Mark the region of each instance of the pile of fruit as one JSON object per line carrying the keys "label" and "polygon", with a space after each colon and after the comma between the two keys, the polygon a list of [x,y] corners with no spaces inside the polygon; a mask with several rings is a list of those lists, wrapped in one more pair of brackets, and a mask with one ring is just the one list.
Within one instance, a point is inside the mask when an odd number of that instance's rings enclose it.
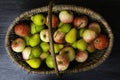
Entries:
{"label": "pile of fruit", "polygon": [[[52,26],[54,33],[53,31],[54,49],[59,72],[60,71],[63,71],[67,69],[72,61],[75,61],[79,63],[84,63],[88,58],[90,53],[94,53],[97,50],[102,50],[108,47],[109,41],[108,37],[104,34],[103,34],[101,30],[102,30],[101,26],[98,22],[92,21],[88,18],[88,16],[83,15],[79,15],[75,16],[75,14],[71,11],[66,10],[62,10],[57,14],[53,13],[52,16]],[[49,39],[48,20],[48,16],[43,14],[44,13],[40,13],[38,14],[32,15],[29,19],[30,24],[23,23],[19,23],[14,26],[14,31],[15,35],[20,36],[11,41],[11,49],[15,52],[19,54],[22,54],[22,58],[31,68],[35,69],[40,68],[41,63],[44,62],[48,68],[53,69],[54,67],[51,54],[50,51]]]}

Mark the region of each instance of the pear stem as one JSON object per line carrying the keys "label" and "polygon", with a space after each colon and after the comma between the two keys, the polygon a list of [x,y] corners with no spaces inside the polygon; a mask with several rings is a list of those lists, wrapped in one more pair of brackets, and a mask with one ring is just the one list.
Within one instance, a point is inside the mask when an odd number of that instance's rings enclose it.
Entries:
{"label": "pear stem", "polygon": [[60,76],[58,69],[57,62],[56,63],[56,58],[54,50],[54,46],[53,37],[52,24],[52,13],[53,1],[55,0],[51,0],[48,7],[48,22],[49,34],[50,46],[50,50],[52,57],[53,61],[56,74],[56,75]]}

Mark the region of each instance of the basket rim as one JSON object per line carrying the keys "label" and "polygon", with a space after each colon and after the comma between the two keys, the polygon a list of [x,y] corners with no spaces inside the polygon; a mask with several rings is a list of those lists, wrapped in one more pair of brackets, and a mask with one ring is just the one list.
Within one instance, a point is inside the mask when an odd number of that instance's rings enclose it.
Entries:
{"label": "basket rim", "polygon": [[[84,14],[88,15],[93,18],[95,17],[95,19],[99,20],[106,28],[108,32],[108,35],[110,39],[109,40],[109,45],[106,51],[99,61],[96,63],[92,65],[88,66],[84,68],[79,69],[67,70],[63,72],[60,73],[64,73],[68,72],[66,73],[73,72],[71,73],[76,72],[86,71],[94,68],[103,63],[107,58],[109,56],[113,46],[114,36],[112,32],[111,28],[108,24],[106,20],[98,13],[94,11],[91,9],[85,7],[73,5],[54,5],[53,7],[53,11],[58,11],[66,9],[66,10],[70,10],[80,12]],[[10,25],[8,28],[7,33],[6,31],[5,42],[5,48],[8,54],[14,63],[16,64],[21,68],[27,71],[27,72],[41,74],[51,74],[56,72],[54,70],[43,72],[42,72],[35,70],[36,71],[32,70],[31,70],[19,64],[15,59],[9,49],[9,42],[8,44],[9,40],[9,35],[11,30],[16,23],[17,22],[21,19],[24,18],[24,17],[29,15],[30,16],[37,13],[43,12],[47,12],[48,10],[48,6],[45,6],[43,7],[32,9],[28,11],[26,11],[21,14],[17,17],[15,19]]]}

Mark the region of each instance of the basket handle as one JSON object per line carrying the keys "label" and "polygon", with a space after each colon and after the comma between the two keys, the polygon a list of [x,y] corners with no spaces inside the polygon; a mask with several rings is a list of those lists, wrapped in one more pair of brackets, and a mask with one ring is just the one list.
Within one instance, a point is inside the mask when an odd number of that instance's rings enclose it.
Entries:
{"label": "basket handle", "polygon": [[60,76],[58,69],[57,62],[56,63],[56,58],[54,50],[54,46],[53,37],[52,24],[52,9],[54,0],[51,0],[48,7],[48,22],[49,34],[50,48],[50,50],[52,57],[54,65],[54,70],[55,68],[56,75]]}

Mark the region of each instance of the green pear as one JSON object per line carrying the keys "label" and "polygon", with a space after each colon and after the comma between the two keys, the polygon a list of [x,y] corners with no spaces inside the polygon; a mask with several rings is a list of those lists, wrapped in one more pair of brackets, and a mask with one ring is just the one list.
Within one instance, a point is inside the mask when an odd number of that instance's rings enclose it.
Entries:
{"label": "green pear", "polygon": [[82,39],[81,39],[77,41],[77,48],[82,51],[85,51],[87,48],[87,43]]}
{"label": "green pear", "polygon": [[44,60],[50,55],[49,52],[43,52],[40,56],[41,60]]}
{"label": "green pear", "polygon": [[79,31],[79,36],[82,37],[83,37],[83,33],[85,30],[85,28],[81,28]]}
{"label": "green pear", "polygon": [[32,20],[34,24],[39,25],[44,25],[45,23],[45,16],[42,14],[38,14],[31,16],[31,20]]}
{"label": "green pear", "polygon": [[54,65],[53,60],[51,55],[49,55],[46,59],[46,64],[49,68],[53,69],[54,67]]}
{"label": "green pear", "polygon": [[40,42],[40,39],[39,34],[34,34],[34,35],[30,37],[29,42],[30,46],[35,47],[33,46],[37,46]]}
{"label": "green pear", "polygon": [[41,62],[40,58],[32,58],[34,59],[30,59],[26,61],[27,65],[28,63],[30,67],[36,69],[40,67],[41,63]]}
{"label": "green pear", "polygon": [[75,42],[70,45],[74,48],[77,48],[77,41],[75,41]]}
{"label": "green pear", "polygon": [[42,47],[43,52],[48,52],[50,46],[49,45],[47,42],[42,42],[40,45],[41,49]]}
{"label": "green pear", "polygon": [[62,24],[60,28],[57,30],[65,33],[66,33],[70,31],[71,27],[72,27],[71,24]]}
{"label": "green pear", "polygon": [[24,38],[25,42],[28,47],[29,43],[30,35],[25,37]]}
{"label": "green pear", "polygon": [[41,31],[44,27],[44,25],[36,25],[33,23],[31,23],[31,34],[34,34]]}
{"label": "green pear", "polygon": [[40,56],[42,52],[42,49],[38,46],[36,46],[32,48],[31,51],[29,58],[31,59],[32,58],[36,58]]}
{"label": "green pear", "polygon": [[72,43],[76,41],[77,37],[77,30],[74,28],[72,28],[66,35],[65,37],[65,41],[68,43]]}
{"label": "green pear", "polygon": [[56,54],[59,53],[60,49],[62,49],[64,47],[63,44],[54,44],[54,50]]}

